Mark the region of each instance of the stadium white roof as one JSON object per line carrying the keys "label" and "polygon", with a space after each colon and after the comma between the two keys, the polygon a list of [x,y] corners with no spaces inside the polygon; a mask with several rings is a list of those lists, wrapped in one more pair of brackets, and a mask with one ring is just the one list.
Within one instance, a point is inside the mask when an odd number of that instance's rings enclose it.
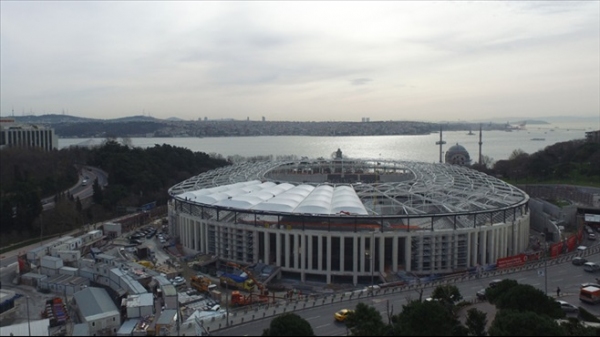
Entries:
{"label": "stadium white roof", "polygon": [[426,216],[436,214],[448,215],[452,213],[485,212],[507,209],[527,202],[529,198],[525,192],[496,178],[466,167],[447,164],[365,159],[338,160],[315,160],[245,162],[212,170],[186,180],[172,187],[169,192],[175,199],[208,206],[223,207],[241,210],[267,212],[322,215],[400,216],[407,215]]}
{"label": "stadium white roof", "polygon": [[[177,198],[186,198],[202,204],[214,205],[239,209],[246,209],[281,212],[312,214],[334,214],[345,212],[364,215],[368,213],[354,190],[348,186],[339,186],[321,185],[316,187],[304,184],[295,186],[289,183],[279,184],[272,182],[267,182],[259,184],[253,183],[243,187],[238,184],[233,184],[195,191],[181,193]],[[197,196],[192,200],[191,195]]]}

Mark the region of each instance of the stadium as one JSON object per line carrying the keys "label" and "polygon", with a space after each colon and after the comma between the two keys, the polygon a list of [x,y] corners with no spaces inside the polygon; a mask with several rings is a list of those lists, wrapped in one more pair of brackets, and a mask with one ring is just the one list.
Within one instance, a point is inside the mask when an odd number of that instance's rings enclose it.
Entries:
{"label": "stadium", "polygon": [[529,196],[518,188],[480,172],[458,165],[387,160],[349,159],[340,157],[331,159],[246,162],[217,169],[192,177],[170,188],[169,215],[170,230],[187,250],[212,255],[224,260],[240,264],[264,263],[280,267],[283,276],[329,283],[351,282],[355,285],[367,283],[375,276],[383,281],[389,275],[406,272],[421,275],[429,275],[464,271],[480,266],[496,263],[497,259],[518,254],[527,248],[529,237]]}

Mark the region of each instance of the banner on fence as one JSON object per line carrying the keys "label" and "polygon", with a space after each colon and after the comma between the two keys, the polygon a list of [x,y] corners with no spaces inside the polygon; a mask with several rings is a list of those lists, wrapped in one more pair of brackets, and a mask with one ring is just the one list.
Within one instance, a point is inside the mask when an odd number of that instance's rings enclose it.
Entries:
{"label": "banner on fence", "polygon": [[498,259],[496,265],[497,269],[498,269],[521,266],[525,264],[528,260],[528,256],[524,254],[519,254],[517,255]]}

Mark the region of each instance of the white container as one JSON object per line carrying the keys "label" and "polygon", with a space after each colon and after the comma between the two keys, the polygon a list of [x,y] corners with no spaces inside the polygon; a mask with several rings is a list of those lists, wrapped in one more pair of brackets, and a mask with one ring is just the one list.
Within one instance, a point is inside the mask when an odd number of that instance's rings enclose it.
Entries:
{"label": "white container", "polygon": [[58,269],[62,267],[63,267],[63,260],[57,257],[47,256],[45,256],[41,258],[41,267],[52,269]]}
{"label": "white container", "polygon": [[68,267],[69,266],[64,266],[59,269],[59,274],[61,274],[73,276],[78,276],[78,268]]}
{"label": "white container", "polygon": [[71,262],[78,261],[81,257],[81,252],[77,250],[65,250],[63,251],[59,251],[58,253],[58,257],[60,258],[65,262]]}

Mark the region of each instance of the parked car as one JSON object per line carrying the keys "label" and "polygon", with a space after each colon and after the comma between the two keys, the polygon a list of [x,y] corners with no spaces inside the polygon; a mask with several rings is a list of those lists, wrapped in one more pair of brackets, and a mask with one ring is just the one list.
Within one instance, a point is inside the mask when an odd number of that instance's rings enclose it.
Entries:
{"label": "parked car", "polygon": [[580,266],[588,262],[587,259],[586,259],[582,257],[574,257],[572,260],[572,264],[578,266]]}
{"label": "parked car", "polygon": [[175,287],[185,284],[186,282],[184,278],[180,276],[176,276],[171,282]]}
{"label": "parked car", "polygon": [[588,239],[591,240],[596,240],[596,235],[593,233],[589,233],[588,235]]}
{"label": "parked car", "polygon": [[579,312],[579,308],[576,306],[572,304],[565,301],[560,300],[556,300],[556,301],[560,306],[562,310],[566,313],[577,313]]}

